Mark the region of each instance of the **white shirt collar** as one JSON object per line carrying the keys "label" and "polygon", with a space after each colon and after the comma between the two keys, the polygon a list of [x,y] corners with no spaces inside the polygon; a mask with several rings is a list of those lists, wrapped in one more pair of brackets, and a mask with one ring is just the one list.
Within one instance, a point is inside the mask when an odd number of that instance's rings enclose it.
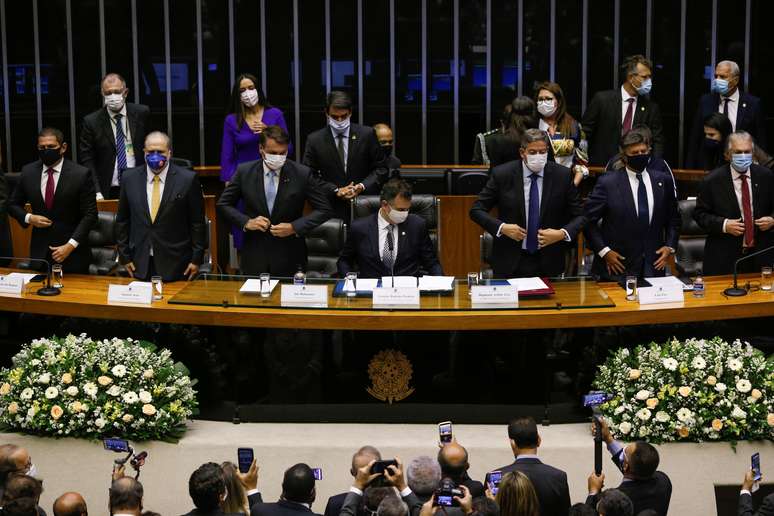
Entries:
{"label": "white shirt collar", "polygon": [[[265,161],[262,160],[263,173],[264,177],[271,171],[266,164]],[[276,174],[277,178],[279,178],[282,169],[281,169],[274,171]]]}
{"label": "white shirt collar", "polygon": [[630,95],[627,91],[623,85],[621,87],[622,102],[626,103],[627,99],[631,98],[635,99],[635,103],[637,99],[637,95]]}
{"label": "white shirt collar", "polygon": [[337,138],[339,134],[343,134],[345,138],[343,139],[348,140],[349,138],[351,126],[351,124],[346,130],[341,133],[337,132],[333,128],[329,126],[329,129],[331,130],[335,143],[337,140]]}
{"label": "white shirt collar", "polygon": [[[161,172],[158,174],[160,178],[160,181],[163,185],[165,182],[167,173],[169,169],[169,164],[167,163]],[[146,180],[149,184],[153,184],[153,178],[154,174],[149,167],[148,168],[146,164],[146,169],[147,175]]]}
{"label": "white shirt collar", "polygon": [[538,177],[542,178],[544,176],[544,172],[545,168],[542,169],[538,172],[534,172],[527,166],[526,161],[522,160],[523,176],[525,180],[530,178],[530,176],[534,173],[538,175]]}
{"label": "white shirt collar", "polygon": [[733,94],[726,97],[721,96],[721,103],[723,102],[725,98],[729,98],[731,102],[738,103],[740,95],[739,88],[737,87]]}
{"label": "white shirt collar", "polygon": [[528,459],[535,459],[539,460],[539,458],[537,454],[520,454],[522,455],[518,455],[515,459],[516,461]]}
{"label": "white shirt collar", "polygon": [[47,169],[52,168],[53,169],[55,173],[60,173],[62,169],[64,161],[63,157],[59,162],[52,167],[47,167],[44,163],[42,167],[44,175],[49,170]]}
{"label": "white shirt collar", "polygon": [[378,227],[380,231],[385,229],[390,225],[396,226],[397,225],[392,222],[388,221],[384,216],[382,211],[381,208],[378,212]]}
{"label": "white shirt collar", "polygon": [[[628,167],[626,167],[627,174],[628,174],[631,179],[636,179],[636,177],[637,173]],[[648,175],[647,168],[646,168],[642,171],[642,175],[643,177],[647,175]]]}

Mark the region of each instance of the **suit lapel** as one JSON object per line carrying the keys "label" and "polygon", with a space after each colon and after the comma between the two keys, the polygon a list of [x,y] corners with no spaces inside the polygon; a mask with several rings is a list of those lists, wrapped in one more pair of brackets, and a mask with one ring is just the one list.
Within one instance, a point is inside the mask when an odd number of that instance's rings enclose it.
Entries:
{"label": "suit lapel", "polygon": [[167,173],[165,180],[164,188],[160,202],[159,209],[155,220],[158,221],[168,205],[172,202],[176,193],[175,188],[177,184],[177,168],[170,164]]}
{"label": "suit lapel", "polygon": [[739,130],[745,126],[747,110],[747,100],[744,94],[740,91],[737,108],[737,115],[734,127]]}
{"label": "suit lapel", "polygon": [[548,163],[544,169],[542,184],[542,192],[540,202],[540,221],[543,221],[544,217],[547,207],[550,203],[551,194],[553,186],[553,175],[549,171],[549,166]]}
{"label": "suit lapel", "polygon": [[113,131],[112,122],[107,110],[104,106],[101,111],[101,115],[103,128],[106,137],[110,142],[115,152],[115,137]]}
{"label": "suit lapel", "polygon": [[750,168],[750,176],[752,195],[752,201],[753,205],[752,208],[754,220],[768,214],[762,213],[760,206],[761,206],[760,196],[759,191],[760,193],[760,177],[757,170],[756,171],[754,166]]}
{"label": "suit lapel", "polygon": [[740,210],[739,205],[734,188],[733,178],[730,165],[726,165],[727,172],[721,184],[722,188],[726,197],[726,202],[728,202],[730,206],[733,206],[733,210],[736,215],[734,218],[741,218],[742,214]]}
{"label": "suit lapel", "polygon": [[517,202],[518,218],[517,223],[519,226],[526,227],[526,212],[527,208],[524,193],[524,165],[523,161],[518,161],[514,177],[514,183],[516,192]]}
{"label": "suit lapel", "polygon": [[622,199],[632,220],[633,224],[637,225],[638,217],[636,206],[634,200],[633,193],[631,189],[631,185],[629,181],[628,174],[625,169],[617,171],[618,176],[617,184],[620,198]]}
{"label": "suit lapel", "polygon": [[653,192],[653,208],[652,206],[653,213],[650,225],[652,227],[660,227],[662,224],[656,224],[658,217],[659,221],[662,213],[660,208],[663,204],[664,192],[664,181],[656,174],[649,172],[652,190]]}
{"label": "suit lapel", "polygon": [[396,256],[395,260],[396,264],[400,258],[405,254],[407,248],[408,232],[408,225],[406,221],[396,227],[398,235],[398,252]]}
{"label": "suit lapel", "polygon": [[340,173],[342,175],[346,177],[346,173],[343,165],[339,157],[337,146],[332,134],[330,127],[326,127],[324,133],[324,139],[327,144],[328,150],[331,155],[335,158],[335,162]]}
{"label": "suit lapel", "polygon": [[280,171],[279,182],[272,211],[272,214],[276,212],[279,205],[280,207],[291,186],[291,182],[293,179],[293,175],[290,166],[286,163]]}
{"label": "suit lapel", "polygon": [[136,154],[136,149],[141,149],[144,145],[144,141],[140,146],[136,140],[135,136],[137,132],[137,121],[132,109],[129,108],[131,107],[128,103],[126,104],[127,110],[127,119],[130,135],[131,141]]}
{"label": "suit lapel", "polygon": [[[34,199],[38,199],[38,206],[42,206],[45,211],[45,200],[41,188],[42,181],[43,175],[43,166],[42,161],[38,161],[36,165],[35,173],[31,174],[31,178],[29,179],[33,181],[32,187],[34,194]],[[30,203],[34,206],[36,203]]]}
{"label": "suit lapel", "polygon": [[371,248],[373,255],[380,264],[382,264],[382,268],[384,268],[381,260],[379,246],[379,229],[378,220],[379,214],[378,212],[370,219],[369,226],[368,236],[370,241],[369,244]]}
{"label": "suit lapel", "polygon": [[[257,182],[256,189],[258,200],[258,214],[263,215],[269,218],[271,217],[266,199],[266,194],[264,184],[265,178],[264,174],[263,161],[259,160],[255,165],[254,174],[251,174]],[[276,204],[276,195],[275,197],[275,206]]]}
{"label": "suit lapel", "polygon": [[71,172],[69,164],[67,160],[63,160],[62,167],[59,176],[54,195],[53,206],[52,211],[57,209],[63,201],[64,195],[63,191],[67,188],[69,177]]}
{"label": "suit lapel", "polygon": [[[148,224],[152,224],[150,216],[150,210],[149,201],[147,195],[147,190],[148,174],[147,167],[143,167],[143,173],[137,175],[136,185],[125,184],[125,187],[130,188],[134,187],[137,191],[138,198],[142,207],[142,212]],[[158,212],[157,214],[157,220],[158,218]]]}
{"label": "suit lapel", "polygon": [[634,111],[633,116],[632,127],[642,123],[642,120],[645,116],[648,109],[649,103],[646,97],[642,96],[638,96],[637,99],[635,113]]}
{"label": "suit lapel", "polygon": [[359,142],[360,136],[353,125],[350,126],[348,145],[347,152],[347,166],[345,172],[346,175],[349,175],[351,168],[352,157],[356,150]]}

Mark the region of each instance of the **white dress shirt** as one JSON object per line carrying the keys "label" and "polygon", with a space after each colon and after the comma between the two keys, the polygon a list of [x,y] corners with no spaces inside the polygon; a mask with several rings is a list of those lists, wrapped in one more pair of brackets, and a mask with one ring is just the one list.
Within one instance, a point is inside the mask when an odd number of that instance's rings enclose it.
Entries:
{"label": "white dress shirt", "polygon": [[[146,178],[146,191],[149,214],[151,213],[151,209],[153,186],[153,180],[154,174],[146,164],[147,177]],[[159,183],[159,202],[163,197],[165,182],[169,166],[168,162],[158,175],[160,180]],[[153,248],[151,244],[150,252],[150,256],[153,256]]]}
{"label": "white dress shirt", "polygon": [[738,87],[731,96],[725,97],[721,95],[720,100],[718,107],[718,112],[723,113],[724,111],[725,99],[728,98],[729,99],[728,106],[728,117],[731,122],[733,131],[736,131],[737,118],[739,105],[739,101],[740,95]]}
{"label": "white dress shirt", "polygon": [[398,250],[397,225],[387,220],[382,213],[381,208],[378,215],[379,251],[380,258],[383,259],[383,252],[387,236],[389,225],[392,224],[393,242],[393,259],[397,259]]}
{"label": "white dress shirt", "polygon": [[[651,223],[653,214],[654,202],[652,183],[646,168],[642,173],[642,180],[645,184],[648,203],[648,219]],[[633,198],[635,210],[635,215],[639,214],[638,197],[639,181],[636,176],[635,172],[627,167],[626,170]],[[607,245],[597,253],[602,258],[611,250]]]}
{"label": "white dress shirt", "polygon": [[636,95],[633,96],[629,94],[623,86],[621,86],[622,105],[621,108],[621,121],[622,125],[627,112],[629,104],[627,101],[629,98],[633,98],[634,100],[632,104],[632,126],[634,126],[634,116],[636,112],[638,101],[638,96]]}
{"label": "white dress shirt", "polygon": [[[132,168],[136,166],[136,163],[132,139],[130,132],[128,121],[126,105],[124,105],[119,113],[122,115],[121,122],[123,130],[127,163],[127,168]],[[117,120],[115,118],[116,114],[106,107],[111,121],[111,126],[113,134],[113,141],[115,142]],[[114,165],[114,170],[111,182],[111,186],[119,186],[118,175],[118,169],[117,156]]]}
{"label": "white dress shirt", "polygon": [[[61,159],[51,167],[43,166],[41,177],[41,195],[45,202],[46,187],[48,180],[48,169],[51,168],[54,170],[53,176],[54,186],[54,195],[55,195],[62,169],[64,159]],[[79,243],[71,237],[67,242],[77,249]],[[28,225],[32,214],[27,213],[24,220]]]}
{"label": "white dress shirt", "polygon": [[[742,175],[731,166],[730,166],[734,191],[740,211],[740,216],[744,218],[744,209],[742,201]],[[752,187],[750,172],[749,168],[746,172],[747,178],[747,187],[751,204],[751,212],[754,213],[754,207]],[[726,231],[726,225],[729,219],[724,219],[722,230],[725,234]]]}

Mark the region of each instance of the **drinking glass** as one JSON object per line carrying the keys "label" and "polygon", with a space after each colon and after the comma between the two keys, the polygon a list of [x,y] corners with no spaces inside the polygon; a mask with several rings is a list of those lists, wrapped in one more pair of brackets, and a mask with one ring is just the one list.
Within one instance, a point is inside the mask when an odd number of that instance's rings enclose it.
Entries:
{"label": "drinking glass", "polygon": [[772,291],[772,270],[773,270],[771,266],[764,266],[761,270],[761,290],[766,291]]}
{"label": "drinking glass", "polygon": [[348,272],[345,277],[344,289],[347,297],[355,297],[357,294],[356,286],[357,278],[357,272]]}
{"label": "drinking glass", "polygon": [[271,279],[269,273],[263,273],[259,275],[260,281],[260,295],[262,298],[266,298],[270,297],[271,293]]}
{"label": "drinking glass", "polygon": [[153,300],[161,300],[162,298],[163,285],[162,282],[162,277],[157,275],[151,277],[152,290],[153,294]]}
{"label": "drinking glass", "polygon": [[637,276],[627,276],[625,285],[626,289],[626,299],[629,301],[635,301],[637,298]]}
{"label": "drinking glass", "polygon": [[52,287],[59,288],[63,288],[63,269],[61,264],[56,264],[51,267],[52,279]]}

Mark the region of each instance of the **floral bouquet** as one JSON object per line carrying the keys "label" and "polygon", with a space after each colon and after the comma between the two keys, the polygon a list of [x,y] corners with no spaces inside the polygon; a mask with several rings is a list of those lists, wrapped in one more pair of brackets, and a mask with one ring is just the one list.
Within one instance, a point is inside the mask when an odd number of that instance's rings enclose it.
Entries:
{"label": "floral bouquet", "polygon": [[40,435],[97,438],[113,436],[136,440],[176,440],[186,431],[186,421],[195,411],[197,404],[193,383],[183,365],[172,361],[169,350],[156,351],[150,342],[117,339],[96,341],[82,334],[64,338],[38,339],[27,345],[13,358],[13,368],[0,370],[0,427],[7,431],[18,431]]}
{"label": "floral bouquet", "polygon": [[599,407],[613,432],[624,439],[646,439],[651,442],[724,440],[730,441],[774,438],[774,362],[766,360],[761,352],[738,340],[730,344],[717,337],[711,340],[693,339],[637,347],[632,351],[622,348],[614,352],[600,368],[594,383],[595,388],[613,397]]}

